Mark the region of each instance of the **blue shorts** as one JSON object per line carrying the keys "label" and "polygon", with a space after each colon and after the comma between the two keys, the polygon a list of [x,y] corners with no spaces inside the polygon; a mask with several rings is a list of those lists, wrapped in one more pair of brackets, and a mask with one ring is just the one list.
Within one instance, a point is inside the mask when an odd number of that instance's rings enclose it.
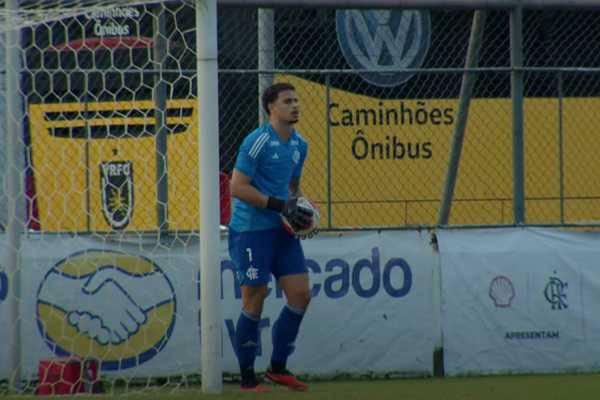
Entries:
{"label": "blue shorts", "polygon": [[271,273],[276,279],[286,275],[307,273],[304,254],[299,239],[285,231],[283,227],[277,227],[272,229],[255,231],[238,232],[229,229],[229,254],[236,268],[240,285],[246,285],[257,286],[269,284]]}

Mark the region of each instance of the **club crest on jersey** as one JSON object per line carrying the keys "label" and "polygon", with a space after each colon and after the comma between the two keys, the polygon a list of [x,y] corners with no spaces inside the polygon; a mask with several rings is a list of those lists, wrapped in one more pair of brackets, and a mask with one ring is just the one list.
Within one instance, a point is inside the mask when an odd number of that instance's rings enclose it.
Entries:
{"label": "club crest on jersey", "polygon": [[111,162],[101,162],[100,168],[102,207],[103,214],[108,224],[114,229],[123,229],[129,224],[133,212],[134,202],[133,179],[133,169],[132,162],[128,161],[113,161]]}
{"label": "club crest on jersey", "polygon": [[293,162],[296,164],[299,162],[300,158],[300,152],[298,150],[294,150],[292,157]]}

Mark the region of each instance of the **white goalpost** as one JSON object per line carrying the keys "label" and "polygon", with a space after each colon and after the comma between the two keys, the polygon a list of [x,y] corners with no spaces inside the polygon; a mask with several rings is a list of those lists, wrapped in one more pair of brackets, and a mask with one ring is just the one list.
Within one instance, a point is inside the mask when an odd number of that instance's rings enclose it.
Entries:
{"label": "white goalpost", "polygon": [[200,238],[201,278],[201,323],[202,385],[204,393],[222,393],[222,361],[221,348],[222,328],[220,308],[220,285],[219,250],[220,246],[219,227],[219,185],[218,181],[219,163],[218,151],[219,147],[217,57],[218,53],[217,36],[217,7],[216,0],[198,0],[196,6],[197,25],[198,91],[200,164],[200,217],[201,221]]}
{"label": "white goalpost", "polygon": [[[6,140],[5,155],[7,171],[5,183],[8,215],[6,231],[7,235],[4,261],[7,273],[11,279],[12,289],[8,291],[9,307],[9,321],[10,331],[7,344],[10,351],[10,359],[11,373],[9,379],[10,385],[17,390],[21,387],[21,317],[20,313],[21,287],[21,272],[20,257],[24,210],[23,193],[18,166],[23,164],[20,156],[24,153],[24,148],[20,133],[22,120],[20,96],[10,95],[19,93],[18,85],[21,68],[21,63],[18,28],[8,20],[5,43],[6,49],[6,116]],[[6,0],[6,9],[10,12],[18,9],[18,0]]]}

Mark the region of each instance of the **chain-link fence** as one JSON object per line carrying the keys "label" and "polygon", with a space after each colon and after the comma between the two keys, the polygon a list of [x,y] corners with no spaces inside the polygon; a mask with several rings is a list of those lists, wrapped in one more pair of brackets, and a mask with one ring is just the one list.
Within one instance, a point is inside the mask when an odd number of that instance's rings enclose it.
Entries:
{"label": "chain-link fence", "polygon": [[[273,71],[262,71],[262,78],[294,82],[301,97],[303,115],[297,129],[311,144],[303,182],[304,192],[321,205],[323,228],[432,226],[438,222],[459,105],[459,96],[474,11],[350,10],[288,8],[260,14],[259,9],[224,7],[219,10],[219,51],[220,167],[225,179],[234,169],[236,152],[244,136],[259,125],[259,66],[272,65]],[[127,12],[77,16],[22,29],[25,62],[22,85],[26,100],[26,140],[29,154],[28,195],[30,206],[29,228],[53,231],[105,232],[113,229],[186,231],[198,229],[197,144],[195,129],[195,23],[193,10],[185,4],[127,6]],[[597,164],[595,135],[597,91],[599,12],[537,10],[524,12],[524,131],[526,224],[595,223],[600,197],[600,184],[594,177]],[[484,225],[513,224],[513,155],[509,12],[496,10],[487,14],[473,97],[471,101],[449,224]],[[117,187],[131,178],[133,186],[118,193]],[[166,45],[163,55],[156,51],[160,40]],[[167,109],[162,113],[159,102],[164,101]]]}
{"label": "chain-link fence", "polygon": [[[296,83],[302,96],[304,115],[298,130],[310,139],[311,151],[303,186],[327,211],[326,227],[405,226],[434,225],[438,219],[458,105],[458,99],[469,39],[473,12],[459,11],[423,12],[399,10],[390,13],[350,10],[295,10],[275,10],[275,69],[294,69],[294,76],[278,77]],[[526,223],[543,224],[592,223],[597,220],[598,186],[594,181],[594,106],[597,87],[593,71],[559,71],[559,67],[597,67],[597,23],[600,14],[580,11],[526,11],[524,15],[524,90],[525,194]],[[470,108],[450,220],[450,224],[509,224],[513,222],[513,159],[509,13],[498,11],[487,14],[475,88]],[[255,83],[244,70],[257,68],[255,38],[259,33],[245,29],[244,40],[237,40],[235,49],[224,48],[220,67],[237,70],[220,74],[225,101],[222,114],[224,170],[232,170],[236,146],[243,133],[237,135],[228,108],[247,93],[249,108],[239,133],[252,129],[246,125],[254,116]],[[222,19],[248,20],[244,26],[255,27],[256,10],[224,10]],[[390,69],[413,68],[413,73],[360,73],[347,70]],[[227,22],[221,25],[222,40],[227,42]]]}

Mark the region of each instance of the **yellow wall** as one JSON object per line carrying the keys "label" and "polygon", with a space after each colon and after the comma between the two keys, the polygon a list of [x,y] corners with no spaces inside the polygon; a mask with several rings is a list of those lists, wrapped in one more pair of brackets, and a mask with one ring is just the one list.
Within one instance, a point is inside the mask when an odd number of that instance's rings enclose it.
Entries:
{"label": "yellow wall", "polygon": [[[84,104],[45,104],[31,105],[29,111],[34,173],[41,226],[44,231],[108,231],[112,229],[102,214],[100,167],[101,162],[128,161],[133,165],[134,208],[131,220],[125,230],[138,231],[155,230],[157,225],[156,205],[156,163],[155,136],[112,138],[62,138],[51,135],[51,128],[82,127],[87,125],[83,117],[66,120],[47,120],[45,113],[68,112],[83,113],[86,109]],[[195,111],[193,115],[168,117],[167,124],[183,124],[188,127],[184,132],[167,135],[169,175],[169,221],[173,229],[187,230],[197,226],[198,208],[198,165]],[[108,102],[87,104],[87,111],[134,110],[150,110],[153,106],[152,101],[134,102]],[[124,116],[119,118],[98,118],[86,120],[89,126],[147,125],[154,127],[154,117],[129,118]],[[190,100],[177,100],[168,102],[168,108],[181,107],[195,109],[195,102]]]}
{"label": "yellow wall", "polygon": [[[338,227],[436,224],[446,175],[458,104],[457,100],[436,99],[408,100],[383,100],[332,88],[329,95],[333,106],[330,110],[331,179],[332,225]],[[454,224],[488,224],[509,223],[513,222],[512,199],[513,188],[512,163],[512,115],[510,99],[477,99],[472,100],[450,220]],[[564,221],[598,220],[600,205],[600,180],[594,172],[600,170],[600,141],[595,139],[595,127],[600,126],[600,113],[590,112],[600,107],[600,98],[568,98],[563,101],[564,147]],[[533,98],[525,100],[525,180],[527,223],[560,223],[559,116],[558,100],[553,98]],[[293,83],[299,93],[303,109],[298,129],[310,142],[309,158],[303,182],[305,193],[320,202],[322,214],[327,215],[327,170],[326,91],[323,85],[291,76],[282,76],[278,80]],[[383,143],[384,154],[357,159],[352,151],[352,145],[359,133],[371,143]],[[396,141],[412,148],[412,156],[395,157],[385,152],[387,143],[392,149],[394,137]],[[376,118],[365,121],[364,114],[367,109],[373,110]],[[425,145],[431,152],[422,152]]]}
{"label": "yellow wall", "polygon": [[[288,75],[278,79],[289,81],[297,87],[303,112],[297,128],[309,143],[309,153],[302,184],[305,193],[320,204],[323,225],[328,226],[327,216],[330,210],[333,227],[387,226],[435,224],[438,216],[457,111],[457,100],[437,99],[409,100],[382,100],[331,88],[330,136],[327,135],[325,86]],[[111,229],[102,214],[99,164],[108,161],[132,161],[134,171],[135,207],[131,221],[125,230],[143,231],[156,229],[156,165],[154,137],[82,140],[50,136],[50,128],[58,126],[85,126],[84,118],[67,121],[48,121],[43,114],[50,112],[84,112],[83,104],[30,105],[29,111],[34,171],[42,229],[48,231],[106,231]],[[454,224],[492,224],[512,222],[512,127],[510,99],[473,99],[471,106],[450,221]],[[600,124],[600,113],[589,112],[600,107],[600,98],[568,98],[563,101],[564,147],[564,221],[569,222],[597,220],[600,207],[600,180],[596,171],[600,170],[600,141],[595,139],[595,130]],[[560,223],[559,117],[557,98],[533,98],[525,100],[525,130],[526,216],[529,223]],[[168,107],[194,108],[193,115],[168,118],[168,124],[182,123],[187,126],[185,132],[168,135],[169,228],[177,230],[197,229],[198,215],[198,161],[195,102],[191,100],[170,101]],[[152,102],[107,102],[88,105],[88,111],[101,110],[151,109]],[[154,124],[153,118],[121,118],[87,120],[90,125]],[[331,149],[331,210],[327,208],[328,169],[327,150],[329,145]],[[363,141],[355,141],[359,136],[377,147],[365,155]]]}

